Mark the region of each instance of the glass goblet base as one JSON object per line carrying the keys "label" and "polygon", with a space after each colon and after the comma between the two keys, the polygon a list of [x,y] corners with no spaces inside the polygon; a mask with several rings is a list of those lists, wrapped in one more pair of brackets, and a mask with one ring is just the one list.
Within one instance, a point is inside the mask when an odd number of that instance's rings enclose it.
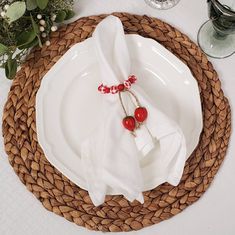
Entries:
{"label": "glass goblet base", "polygon": [[175,6],[180,0],[145,0],[146,3],[150,6],[157,9],[163,9],[163,10],[171,8]]}
{"label": "glass goblet base", "polygon": [[235,53],[235,36],[234,34],[224,35],[219,33],[215,30],[211,21],[209,20],[202,25],[198,33],[198,43],[200,47],[203,51],[204,53],[213,58],[219,58],[219,59],[228,57]]}

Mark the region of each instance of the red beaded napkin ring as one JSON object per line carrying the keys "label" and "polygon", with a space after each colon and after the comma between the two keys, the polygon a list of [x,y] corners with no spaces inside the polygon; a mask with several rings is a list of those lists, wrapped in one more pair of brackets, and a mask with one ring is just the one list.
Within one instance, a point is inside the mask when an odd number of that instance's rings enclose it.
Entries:
{"label": "red beaded napkin ring", "polygon": [[[135,94],[131,91],[130,90],[132,84],[136,83],[137,79],[135,75],[130,75],[129,78],[122,83],[114,86],[109,87],[102,84],[98,87],[98,91],[102,93],[103,94],[119,94],[119,97],[121,105],[126,116],[123,120],[122,123],[124,127],[125,128],[130,131],[134,134],[134,131],[138,128],[145,122],[148,116],[148,112],[146,108],[141,106],[139,101]],[[133,97],[135,101],[134,103],[136,107],[135,111],[133,116],[129,115],[128,114],[125,108],[121,93],[123,92],[127,92]]]}
{"label": "red beaded napkin ring", "polygon": [[101,84],[98,88],[98,92],[99,91],[103,94],[117,94],[118,92],[122,92],[126,90],[129,90],[131,88],[132,84],[134,84],[137,80],[136,76],[134,75],[130,75],[128,79],[123,82],[125,83],[123,83],[109,87],[105,85]]}

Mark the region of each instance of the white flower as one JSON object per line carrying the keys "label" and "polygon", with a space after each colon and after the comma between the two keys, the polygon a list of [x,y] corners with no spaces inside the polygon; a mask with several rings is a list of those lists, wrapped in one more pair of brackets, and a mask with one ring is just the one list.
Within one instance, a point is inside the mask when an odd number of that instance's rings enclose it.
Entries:
{"label": "white flower", "polygon": [[45,42],[46,46],[50,46],[50,44],[51,44],[49,40]]}
{"label": "white flower", "polygon": [[3,10],[0,14],[3,19],[6,15],[6,14]]}
{"label": "white flower", "polygon": [[46,24],[45,20],[40,20],[39,23],[44,26]]}
{"label": "white flower", "polygon": [[42,26],[40,26],[39,29],[42,33],[43,32],[45,31],[45,28]]}
{"label": "white flower", "polygon": [[57,31],[58,27],[56,26],[52,26],[51,29],[52,33],[53,32]]}
{"label": "white flower", "polygon": [[38,14],[37,17],[37,19],[42,19],[42,15],[40,14]]}
{"label": "white flower", "polygon": [[9,6],[7,3],[4,7],[4,10],[6,10],[10,7]]}
{"label": "white flower", "polygon": [[47,34],[46,33],[42,33],[41,35],[43,38],[47,37]]}

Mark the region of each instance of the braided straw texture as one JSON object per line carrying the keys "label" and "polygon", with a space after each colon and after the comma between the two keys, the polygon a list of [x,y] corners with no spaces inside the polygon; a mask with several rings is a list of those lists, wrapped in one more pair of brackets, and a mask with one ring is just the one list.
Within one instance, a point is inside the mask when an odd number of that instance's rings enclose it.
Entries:
{"label": "braided straw texture", "polygon": [[218,76],[212,65],[198,47],[186,36],[168,24],[154,18],[123,13],[113,13],[122,20],[126,33],[131,34],[138,34],[158,41],[180,59],[188,65],[199,85],[204,117],[204,127],[198,147],[187,161],[182,179],[177,188],[168,184],[164,184],[150,191],[144,193],[145,202],[142,206],[139,202],[130,203],[121,196],[107,196],[106,201],[102,206],[94,207],[86,191],[78,187],[71,182],[50,164],[45,157],[38,143],[37,138],[35,116],[35,97],[43,77],[46,73],[71,46],[84,40],[91,36],[95,27],[106,15],[93,16],[82,18],[71,24],[65,26],[53,34],[50,47],[37,48],[32,51],[13,82],[4,111],[3,120],[3,134],[5,147],[10,163],[22,182],[41,202],[45,208],[77,224],[92,230],[98,230],[106,232],[113,232],[138,230],[165,220],[179,213],[188,206],[197,201],[208,188],[224,159],[228,145],[231,129],[231,114],[228,101],[224,96]]}

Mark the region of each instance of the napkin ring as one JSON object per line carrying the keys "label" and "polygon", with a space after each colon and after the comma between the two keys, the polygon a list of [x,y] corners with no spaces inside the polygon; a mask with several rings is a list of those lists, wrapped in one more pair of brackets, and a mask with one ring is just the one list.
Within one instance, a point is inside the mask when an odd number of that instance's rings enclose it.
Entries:
{"label": "napkin ring", "polygon": [[[148,112],[146,108],[145,107],[141,107],[140,103],[137,97],[130,89],[132,85],[132,84],[136,83],[137,79],[138,78],[134,75],[130,75],[127,80],[124,81],[124,82],[117,85],[109,86],[111,87],[102,84],[98,87],[98,91],[103,94],[119,94],[119,99],[123,110],[126,116],[127,117],[123,118],[122,123],[125,129],[129,130],[135,137],[135,135],[134,131],[140,127],[146,120],[148,116]],[[125,108],[121,93],[123,92],[127,92],[130,94],[132,102],[134,98],[134,104],[136,107],[135,111],[133,116],[129,115],[128,114]]]}
{"label": "napkin ring", "polygon": [[130,89],[132,85],[132,84],[136,83],[137,79],[135,75],[130,75],[132,76],[129,76],[127,80],[124,81],[124,82],[117,85],[109,86],[111,87],[102,84],[98,87],[98,91],[102,93],[103,94],[117,94],[118,92],[122,92]]}

